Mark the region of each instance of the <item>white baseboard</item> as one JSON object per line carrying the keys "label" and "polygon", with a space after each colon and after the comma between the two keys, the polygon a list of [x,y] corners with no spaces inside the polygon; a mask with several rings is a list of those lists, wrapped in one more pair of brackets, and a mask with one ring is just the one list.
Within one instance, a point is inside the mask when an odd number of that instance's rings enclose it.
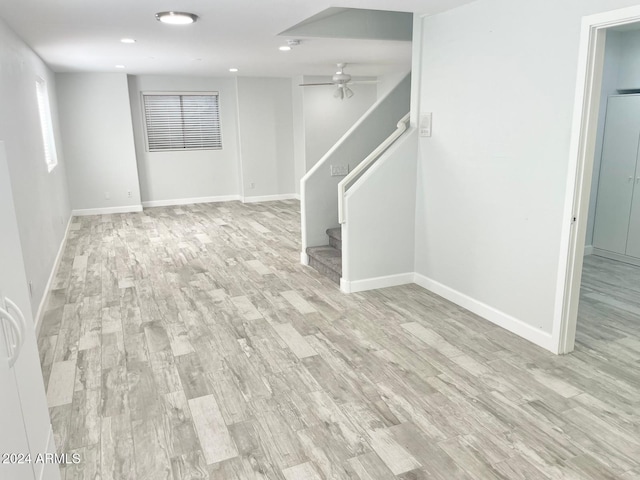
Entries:
{"label": "white baseboard", "polygon": [[585,256],[589,255],[593,255],[594,253],[594,246],[590,245],[586,246],[585,245],[584,254]]}
{"label": "white baseboard", "polygon": [[300,261],[302,265],[308,266],[309,264],[309,257],[307,253],[303,251],[300,255]]}
{"label": "white baseboard", "polygon": [[243,203],[256,203],[261,202],[276,201],[296,199],[300,200],[300,196],[297,194],[276,194],[278,195],[255,196],[248,196],[243,198]]}
{"label": "white baseboard", "polygon": [[37,310],[35,318],[35,322],[36,338],[38,338],[42,322],[41,322],[44,315],[44,311],[48,302],[52,283],[57,273],[68,237],[73,217],[73,215],[70,215],[67,225],[56,256],[54,262],[52,269],[45,287],[44,293]]}
{"label": "white baseboard", "polygon": [[557,345],[553,341],[552,335],[529,325],[520,320],[451,288],[416,272],[414,282],[418,285],[456,304],[505,329],[541,347],[554,353],[557,353]]}
{"label": "white baseboard", "polygon": [[343,293],[353,293],[376,289],[409,284],[414,282],[414,272],[409,273],[398,274],[353,281],[349,281],[341,278],[340,283],[340,288]]}
{"label": "white baseboard", "polygon": [[608,251],[593,247],[593,255],[606,258],[633,265],[640,266],[640,258],[633,257]]}
{"label": "white baseboard", "polygon": [[225,195],[223,196],[195,197],[189,198],[146,201],[142,201],[142,206],[146,208],[151,207],[160,207],[171,206],[186,205],[204,203],[213,203],[233,201],[238,201],[242,198],[238,195]]}
{"label": "white baseboard", "polygon": [[142,205],[128,205],[130,206],[114,207],[97,208],[89,209],[84,209],[72,210],[71,215],[74,216],[103,215],[109,214],[126,213],[141,212],[143,209]]}

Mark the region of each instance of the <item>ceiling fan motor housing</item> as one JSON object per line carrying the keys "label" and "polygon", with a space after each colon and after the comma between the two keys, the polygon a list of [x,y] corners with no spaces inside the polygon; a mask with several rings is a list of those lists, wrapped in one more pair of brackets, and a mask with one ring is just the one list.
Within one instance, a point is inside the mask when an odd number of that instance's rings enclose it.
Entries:
{"label": "ceiling fan motor housing", "polygon": [[342,73],[335,73],[337,74],[333,75],[332,80],[333,82],[339,85],[348,83],[351,79],[351,75]]}

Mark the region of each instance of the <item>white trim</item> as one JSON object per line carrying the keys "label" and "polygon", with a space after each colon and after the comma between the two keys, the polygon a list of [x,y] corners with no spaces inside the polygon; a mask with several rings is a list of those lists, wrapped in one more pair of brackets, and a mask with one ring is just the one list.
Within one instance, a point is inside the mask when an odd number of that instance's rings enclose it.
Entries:
{"label": "white trim", "polygon": [[144,209],[142,205],[128,205],[130,206],[114,207],[97,208],[89,209],[84,209],[72,210],[71,215],[74,216],[79,216],[102,215],[108,214],[127,213],[140,212]]}
{"label": "white trim", "polygon": [[42,322],[41,322],[44,315],[44,310],[48,302],[52,283],[57,273],[68,237],[73,217],[73,215],[70,215],[67,225],[56,256],[54,262],[52,269],[45,287],[44,293],[39,305],[35,318],[35,324],[36,338],[38,338]]}
{"label": "white trim", "polygon": [[142,204],[143,208],[185,205],[205,203],[212,203],[234,201],[240,201],[241,197],[238,195],[226,195],[224,196],[198,197],[177,199],[173,199],[150,201],[143,201]]}
{"label": "white trim", "polygon": [[301,252],[300,255],[300,263],[303,265],[308,266],[310,261],[309,258],[308,254],[305,253],[307,252]]}
{"label": "white trim", "polygon": [[591,245],[587,246],[585,246],[584,251],[584,256],[593,255],[595,250],[595,247]]}
{"label": "white trim", "polygon": [[301,197],[297,194],[275,194],[277,195],[255,196],[244,197],[243,203],[254,203],[276,201],[298,199]]}
{"label": "white trim", "polygon": [[414,273],[410,272],[366,279],[351,281],[346,280],[343,278],[340,279],[340,290],[344,293],[353,293],[376,289],[385,288],[409,284],[414,282]]}
{"label": "white trim", "polygon": [[414,282],[418,285],[460,306],[505,329],[551,352],[556,353],[556,344],[551,334],[538,329],[529,325],[514,317],[471,297],[416,272],[414,278]]}
{"label": "white trim", "polygon": [[563,226],[561,237],[552,334],[554,346],[553,351],[564,354],[572,351],[574,347],[586,231],[593,164],[593,154],[598,111],[600,100],[600,85],[602,74],[605,44],[604,37],[607,28],[633,23],[640,21],[640,6],[634,6],[583,17],[579,48],[577,77],[568,169]]}
{"label": "white trim", "polygon": [[604,250],[592,246],[593,250],[593,255],[602,257],[621,262],[637,266],[640,266],[640,258],[633,257]]}

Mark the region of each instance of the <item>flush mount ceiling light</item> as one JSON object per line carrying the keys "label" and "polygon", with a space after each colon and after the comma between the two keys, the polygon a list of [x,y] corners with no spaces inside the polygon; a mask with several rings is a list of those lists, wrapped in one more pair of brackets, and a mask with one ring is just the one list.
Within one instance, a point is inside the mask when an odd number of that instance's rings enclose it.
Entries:
{"label": "flush mount ceiling light", "polygon": [[300,40],[292,39],[291,39],[287,41],[287,45],[280,46],[279,49],[281,51],[289,51],[293,48],[291,47],[297,46],[300,44]]}
{"label": "flush mount ceiling light", "polygon": [[193,23],[197,21],[198,16],[194,14],[185,12],[166,11],[168,12],[159,12],[155,14],[157,20],[163,23],[177,25],[184,25]]}
{"label": "flush mount ceiling light", "polygon": [[230,68],[229,71],[233,73],[238,72],[238,68]]}
{"label": "flush mount ceiling light", "polygon": [[129,44],[133,44],[136,43],[136,40],[131,38],[123,38],[119,41],[121,41],[121,43]]}
{"label": "flush mount ceiling light", "polygon": [[122,69],[126,68],[125,67],[125,65],[124,65],[118,64],[120,65],[115,65],[115,68]]}

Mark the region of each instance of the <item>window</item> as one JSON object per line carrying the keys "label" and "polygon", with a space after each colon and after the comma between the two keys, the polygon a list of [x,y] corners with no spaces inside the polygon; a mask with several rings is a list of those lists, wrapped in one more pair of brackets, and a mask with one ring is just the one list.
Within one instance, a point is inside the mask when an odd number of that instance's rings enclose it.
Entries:
{"label": "window", "polygon": [[151,152],[185,150],[209,150],[222,148],[218,95],[218,92],[200,92],[198,93],[143,93],[143,101],[146,130],[147,150]]}
{"label": "window", "polygon": [[51,112],[47,87],[44,79],[36,78],[36,89],[39,113],[43,142],[45,160],[49,173],[55,168],[58,162],[57,158],[57,154],[53,129]]}

